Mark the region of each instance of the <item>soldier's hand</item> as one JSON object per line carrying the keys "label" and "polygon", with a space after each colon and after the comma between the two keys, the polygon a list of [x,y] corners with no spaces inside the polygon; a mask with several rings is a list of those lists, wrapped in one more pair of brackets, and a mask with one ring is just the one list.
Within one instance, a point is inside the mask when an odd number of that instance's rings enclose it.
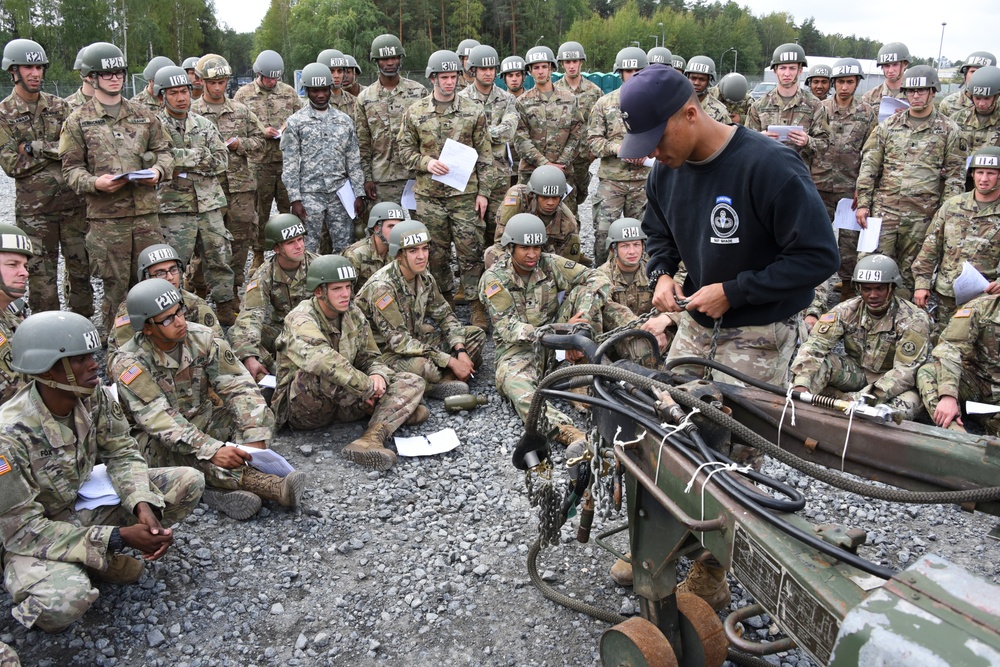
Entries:
{"label": "soldier's hand", "polygon": [[948,428],[953,421],[959,425],[964,427],[961,417],[961,413],[959,405],[955,397],[949,396],[941,396],[933,416],[933,420],[936,425],[942,428]]}
{"label": "soldier's hand", "polygon": [[258,382],[262,378],[268,374],[267,369],[264,365],[260,363],[257,357],[249,357],[243,360],[243,364],[251,376],[253,376],[254,380]]}
{"label": "soldier's hand", "polygon": [[96,178],[95,187],[98,191],[110,193],[116,192],[124,187],[128,183],[127,179],[114,180],[114,176],[110,174],[106,174]]}
{"label": "soldier's hand", "polygon": [[215,465],[227,469],[235,469],[253,459],[250,453],[236,447],[227,445],[220,448],[209,461]]}
{"label": "soldier's hand", "polygon": [[377,188],[376,184],[372,181],[365,181],[364,186],[365,194],[368,199],[373,201],[377,201]]}
{"label": "soldier's hand", "polygon": [[371,397],[368,402],[369,404],[373,404],[385,394],[387,387],[385,379],[381,375],[375,374],[368,376],[372,383],[372,388],[373,392]]}
{"label": "soldier's hand", "polygon": [[927,304],[930,295],[930,291],[926,289],[916,289],[913,294],[913,303],[921,308],[925,308]]}
{"label": "soldier's hand", "polygon": [[280,130],[273,127],[267,126],[269,127],[265,127],[265,136],[269,139],[273,139],[277,138],[280,133]]}
{"label": "soldier's hand", "polygon": [[149,187],[153,187],[156,186],[160,179],[160,171],[154,170],[155,175],[149,178],[132,181],[137,184],[142,185]]}
{"label": "soldier's hand", "polygon": [[988,294],[995,294],[1000,293],[1000,281],[991,281],[987,286],[984,291]]}
{"label": "soldier's hand", "polygon": [[654,295],[652,301],[653,305],[661,312],[681,312],[683,309],[676,303],[678,298],[683,299],[684,297],[681,287],[672,277],[665,275],[661,275],[658,279],[654,289]]}
{"label": "soldier's hand", "polygon": [[239,148],[241,144],[239,139],[235,137],[231,138],[229,143],[227,143],[227,147],[230,152],[236,152]]}
{"label": "soldier's hand", "polygon": [[856,220],[859,225],[862,229],[867,229],[867,219],[869,215],[869,209],[865,207],[860,207],[855,212]]}
{"label": "soldier's hand", "polygon": [[585,316],[585,312],[581,310],[573,315],[568,321],[569,324],[584,323],[589,323],[589,320]]}
{"label": "soldier's hand", "polygon": [[428,164],[428,171],[435,175],[445,175],[450,171],[447,165],[440,160],[432,159]]}
{"label": "soldier's hand", "polygon": [[809,137],[804,131],[798,130],[790,130],[788,134],[789,142],[798,147],[803,147],[807,145]]}
{"label": "soldier's hand", "polygon": [[761,133],[768,137],[772,139],[777,140],[779,139],[779,135],[775,132],[771,132],[764,129],[765,130],[761,130]]}
{"label": "soldier's hand", "polygon": [[552,166],[557,168],[564,172],[565,172],[565,165],[557,163],[552,162],[548,162],[546,166]]}
{"label": "soldier's hand", "polygon": [[715,283],[702,287],[697,291],[688,299],[687,310],[695,310],[704,314],[714,319],[717,319],[730,309],[730,304],[721,283]]}
{"label": "soldier's hand", "polygon": [[357,197],[354,203],[355,216],[359,217],[363,214],[365,207],[365,201],[363,197]]}
{"label": "soldier's hand", "polygon": [[814,325],[818,322],[818,318],[814,315],[806,315],[803,319],[807,329],[811,332]]}
{"label": "soldier's hand", "polygon": [[123,527],[119,529],[120,534],[126,545],[140,551],[146,560],[155,560],[162,556],[173,542],[173,532],[168,528],[164,528],[148,503],[139,502],[134,509],[138,522],[133,526]]}
{"label": "soldier's hand", "polygon": [[485,214],[486,216],[489,201],[488,201],[487,197],[481,195],[477,195],[475,203],[475,209],[481,219],[485,219]]}
{"label": "soldier's hand", "polygon": [[307,215],[306,211],[301,201],[291,202],[291,212],[304,222],[306,221]]}
{"label": "soldier's hand", "polygon": [[461,354],[457,357],[452,357],[448,364],[447,368],[451,370],[458,380],[465,381],[471,376],[475,369],[471,359],[467,353]]}

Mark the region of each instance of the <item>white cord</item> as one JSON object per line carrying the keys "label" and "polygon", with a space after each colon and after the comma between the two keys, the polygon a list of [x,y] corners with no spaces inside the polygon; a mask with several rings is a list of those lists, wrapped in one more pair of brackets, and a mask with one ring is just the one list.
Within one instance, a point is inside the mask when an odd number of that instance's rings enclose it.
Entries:
{"label": "white cord", "polygon": [[784,418],[787,410],[791,406],[790,421],[790,425],[795,427],[795,406],[792,397],[793,387],[790,386],[786,393],[785,400],[778,428],[776,445],[780,448],[780,441]]}
{"label": "white cord", "polygon": [[853,421],[853,417],[855,410],[858,406],[857,402],[852,402],[847,409],[846,414],[848,415],[849,419],[841,460],[841,472],[844,472],[845,463],[847,450]]}
{"label": "white cord", "polygon": [[[705,488],[713,475],[717,473],[729,471],[734,472],[748,472],[753,468],[749,465],[741,467],[736,463],[725,463],[717,461],[709,461],[698,466],[684,490],[685,495],[690,492],[697,477],[703,468],[710,466],[716,466],[714,470],[709,471],[701,487],[701,515],[700,520],[704,522],[705,514]],[[701,541],[704,545],[704,531],[701,534]]]}
{"label": "white cord", "polygon": [[[688,412],[680,423],[665,433],[658,447],[658,451],[656,469],[654,477],[654,484],[658,484],[658,478],[660,467],[660,463],[666,439],[674,434],[691,425],[691,419],[694,414],[700,413],[699,408],[693,408]],[[661,428],[667,428],[669,424],[661,423]]]}

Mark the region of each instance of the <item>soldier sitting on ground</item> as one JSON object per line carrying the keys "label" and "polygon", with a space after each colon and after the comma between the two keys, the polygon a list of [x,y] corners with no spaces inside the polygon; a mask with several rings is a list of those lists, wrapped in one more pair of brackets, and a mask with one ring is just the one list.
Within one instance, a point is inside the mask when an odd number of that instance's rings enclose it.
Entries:
{"label": "soldier sitting on ground", "polygon": [[[189,465],[202,471],[206,479],[205,500],[208,505],[239,521],[251,518],[260,508],[262,499],[275,501],[286,507],[298,506],[305,484],[305,473],[293,472],[284,477],[263,473],[252,466],[252,453],[238,446],[242,444],[252,449],[265,449],[272,436],[274,418],[257,386],[223,339],[217,338],[209,327],[187,323],[181,293],[169,282],[154,277],[131,288],[127,300],[130,322],[137,334],[122,347],[108,371],[118,386],[119,399],[129,416],[144,457],[153,465]],[[221,399],[221,406],[210,400],[211,391]]]}
{"label": "soldier sitting on ground", "polygon": [[388,253],[388,237],[394,227],[406,218],[401,205],[393,202],[381,202],[372,207],[368,220],[366,230],[367,236],[345,249],[342,254],[350,260],[356,271],[358,284],[363,286],[375,272],[382,268],[393,259]]}
{"label": "soldier sitting on ground", "polygon": [[487,335],[481,328],[461,324],[441,293],[433,277],[427,269],[431,239],[427,228],[420,222],[409,220],[398,224],[390,233],[389,253],[393,261],[375,274],[359,292],[358,304],[373,325],[377,343],[385,352],[384,362],[395,371],[420,375],[428,384],[427,397],[441,399],[452,395],[469,393],[468,383],[480,362]]}
{"label": "soldier sitting on ground", "polygon": [[0,223],[0,406],[17,392],[20,377],[10,368],[10,341],[22,319],[10,309],[11,304],[25,295],[29,275],[27,265],[33,254],[30,238],[20,229],[11,225]]}
{"label": "soldier sitting on ground", "polygon": [[430,411],[421,403],[425,382],[411,373],[394,373],[383,363],[369,323],[364,314],[352,301],[356,272],[348,260],[342,256],[328,255],[316,259],[309,267],[306,286],[314,296],[300,303],[285,319],[285,326],[277,342],[278,379],[273,401],[279,427],[286,424],[297,430],[314,430],[335,423],[370,418],[365,433],[344,448],[343,457],[365,467],[385,471],[395,463],[397,454],[384,446],[401,424],[414,425],[426,421]]}
{"label": "soldier sitting on ground", "polygon": [[[26,627],[57,633],[82,617],[100,595],[92,580],[121,584],[134,583],[142,576],[143,561],[120,553],[126,546],[140,552],[145,560],[158,560],[174,541],[169,526],[185,518],[196,506],[204,488],[204,476],[190,467],[147,468],[119,405],[102,386],[94,353],[101,349],[100,336],[90,321],[75,313],[50,311],[31,316],[22,323],[12,341],[12,367],[31,379],[0,411],[0,533],[3,543],[4,583],[13,600],[12,616]],[[89,509],[76,509],[80,489],[100,459],[120,502]]]}
{"label": "soldier sitting on ground", "polygon": [[[799,350],[791,366],[794,390],[854,400],[859,399],[872,405],[884,404],[912,420],[920,408],[920,399],[915,388],[917,370],[929,359],[931,322],[928,315],[912,303],[896,295],[894,291],[902,282],[895,261],[882,255],[870,255],[858,261],[852,279],[860,295],[841,303],[820,317],[811,334]],[[844,354],[833,353],[840,341],[844,343]]]}

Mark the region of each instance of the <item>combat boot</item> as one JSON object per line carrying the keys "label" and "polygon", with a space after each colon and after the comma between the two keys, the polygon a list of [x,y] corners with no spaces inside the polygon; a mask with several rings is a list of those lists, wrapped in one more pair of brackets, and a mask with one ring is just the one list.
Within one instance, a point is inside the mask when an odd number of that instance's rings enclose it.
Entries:
{"label": "combat boot", "polygon": [[677,586],[676,594],[690,593],[702,598],[716,611],[720,611],[726,608],[731,602],[731,593],[726,577],[726,569],[720,566],[707,564],[700,561],[694,561],[686,579]]}
{"label": "combat boot", "polygon": [[430,411],[422,402],[407,419],[403,424],[409,426],[423,424],[430,416]]}
{"label": "combat boot", "polygon": [[108,568],[103,571],[92,568],[87,568],[91,578],[107,583],[122,585],[135,583],[141,578],[144,567],[142,560],[119,553],[113,553],[108,559]]}
{"label": "combat boot", "polygon": [[208,506],[236,520],[242,521],[250,519],[257,514],[262,505],[261,498],[249,491],[241,490],[226,490],[208,487],[206,486],[202,498]]}
{"label": "combat boot", "polygon": [[453,292],[441,292],[444,299],[449,305],[453,312],[455,309],[455,298]]}
{"label": "combat boot", "polygon": [[216,316],[221,326],[230,327],[235,323],[239,307],[239,303],[235,298],[230,300],[216,304]]}
{"label": "combat boot", "polygon": [[[612,580],[618,585],[622,587],[631,587],[633,584],[633,574],[631,562],[619,558],[611,567],[609,573]],[[631,554],[626,555],[630,558]]]}
{"label": "combat boot", "polygon": [[343,451],[343,456],[349,460],[364,467],[381,471],[387,470],[393,466],[397,458],[396,453],[384,446],[391,434],[388,426],[384,423],[376,424],[370,423],[365,432],[357,439],[346,446]]}
{"label": "combat boot", "polygon": [[463,304],[467,302],[467,297],[464,291],[464,287],[460,282],[458,288],[454,295],[454,304]]}
{"label": "combat boot", "polygon": [[489,331],[490,325],[490,320],[487,314],[483,303],[478,300],[473,300],[469,302],[470,310],[470,324],[485,331]]}
{"label": "combat boot", "polygon": [[463,394],[468,394],[470,390],[467,383],[454,379],[443,379],[442,381],[427,388],[425,392],[425,396],[435,399],[443,399],[451,396]]}
{"label": "combat boot", "polygon": [[558,433],[555,437],[556,441],[564,446],[569,447],[577,443],[584,443],[586,438],[584,432],[572,425],[562,424],[558,426]]}
{"label": "combat boot", "polygon": [[261,499],[274,501],[285,507],[295,507],[299,505],[305,485],[306,477],[304,472],[294,471],[283,477],[271,474],[264,473],[255,468],[249,466],[244,468],[239,484],[239,489],[253,493]]}

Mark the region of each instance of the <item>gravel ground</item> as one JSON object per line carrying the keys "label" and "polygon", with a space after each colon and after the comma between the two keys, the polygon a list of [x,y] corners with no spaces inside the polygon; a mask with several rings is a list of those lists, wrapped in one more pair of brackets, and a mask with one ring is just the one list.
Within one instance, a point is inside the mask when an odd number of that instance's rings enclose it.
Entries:
{"label": "gravel ground", "polygon": [[[401,460],[388,473],[368,472],[341,459],[340,449],[363,431],[360,423],[337,426],[313,433],[280,433],[272,446],[310,476],[302,507],[292,512],[268,504],[254,520],[239,523],[202,506],[176,528],[176,544],[161,561],[148,565],[140,583],[127,587],[101,585],[101,597],[83,620],[57,636],[24,629],[6,613],[11,597],[0,594],[0,639],[17,648],[24,665],[135,665],[188,667],[290,665],[597,665],[599,637],[607,625],[546,601],[527,579],[526,554],[536,535],[536,518],[526,499],[522,477],[510,466],[510,454],[522,430],[518,419],[493,389],[492,343],[473,390],[488,397],[490,403],[470,413],[446,413],[440,402],[430,401],[432,419],[417,428],[403,428],[400,435],[427,434],[450,426],[459,434],[463,446],[442,456]],[[982,537],[997,521],[992,517],[966,514],[953,507],[892,505],[848,495],[770,461],[766,471],[808,491],[811,502],[805,513],[815,522],[835,522],[867,529],[870,542],[861,553],[884,564],[902,568],[928,550],[940,553],[995,583],[1000,582],[1000,544]],[[617,588],[605,574],[613,559],[594,545],[571,544],[576,529],[566,526],[561,547],[543,551],[539,565],[545,579],[564,592],[611,611],[634,615],[638,604],[630,589]],[[0,221],[13,222],[13,190],[10,180],[0,176]],[[800,667],[813,664],[801,652],[793,651],[768,658],[773,664]],[[769,618],[751,620],[749,628],[763,638],[772,638]],[[733,578],[734,608],[751,601]],[[584,248],[591,242],[589,215],[584,214]],[[597,521],[595,532],[609,527]]]}

